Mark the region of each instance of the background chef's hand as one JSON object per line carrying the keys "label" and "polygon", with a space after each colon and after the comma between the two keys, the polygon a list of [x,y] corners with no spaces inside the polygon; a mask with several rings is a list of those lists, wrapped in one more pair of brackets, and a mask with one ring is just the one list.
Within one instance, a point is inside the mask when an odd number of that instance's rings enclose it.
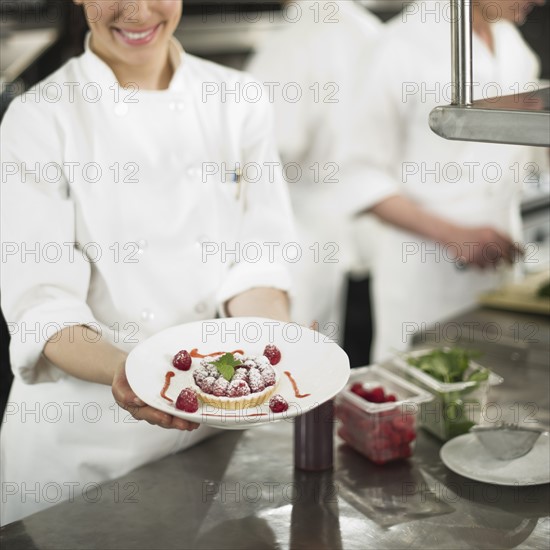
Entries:
{"label": "background chef's hand", "polygon": [[489,267],[496,267],[496,265],[503,261],[511,264],[519,258],[522,253],[522,249],[506,235],[488,226],[469,228],[456,226],[445,240],[445,243],[448,247],[449,254],[453,254],[459,263],[463,265],[475,265],[483,269]]}
{"label": "background chef's hand", "polygon": [[177,429],[191,431],[199,427],[199,424],[193,423],[168,414],[147,405],[137,397],[128,383],[125,371],[125,364],[123,361],[115,370],[113,378],[112,389],[113,396],[118,405],[129,412],[136,420],[144,420],[153,425],[157,425],[169,429]]}

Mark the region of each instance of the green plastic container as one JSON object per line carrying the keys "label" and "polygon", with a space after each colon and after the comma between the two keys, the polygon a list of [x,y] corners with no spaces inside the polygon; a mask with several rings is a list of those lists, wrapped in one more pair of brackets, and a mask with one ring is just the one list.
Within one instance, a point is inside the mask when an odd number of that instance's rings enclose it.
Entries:
{"label": "green plastic container", "polygon": [[409,353],[405,358],[398,357],[394,359],[390,369],[419,387],[429,392],[434,396],[434,400],[420,405],[419,423],[425,429],[444,441],[448,440],[468,432],[473,425],[479,424],[487,403],[489,387],[502,383],[503,379],[499,376],[470,359],[469,366],[465,374],[467,377],[473,372],[481,370],[489,373],[488,379],[481,381],[471,381],[451,383],[445,383],[436,379],[406,362],[407,357],[420,357],[433,351],[425,349]]}

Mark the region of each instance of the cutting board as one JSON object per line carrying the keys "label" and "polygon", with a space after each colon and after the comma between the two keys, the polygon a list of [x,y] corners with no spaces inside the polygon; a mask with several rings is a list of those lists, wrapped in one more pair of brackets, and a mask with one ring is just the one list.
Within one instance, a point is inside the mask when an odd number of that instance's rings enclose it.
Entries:
{"label": "cutting board", "polygon": [[497,290],[484,294],[479,297],[479,302],[484,305],[496,308],[516,311],[550,315],[550,298],[546,297],[538,297],[537,292],[542,285],[550,280],[550,270],[544,270],[537,273],[532,273],[525,276],[524,280],[518,283],[508,284]]}

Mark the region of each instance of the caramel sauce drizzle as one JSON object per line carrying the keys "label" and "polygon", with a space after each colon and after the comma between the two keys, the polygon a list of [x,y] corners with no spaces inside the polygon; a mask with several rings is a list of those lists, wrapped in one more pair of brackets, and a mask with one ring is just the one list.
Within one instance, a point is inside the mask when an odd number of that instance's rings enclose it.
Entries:
{"label": "caramel sauce drizzle", "polygon": [[306,394],[301,394],[298,387],[296,382],[289,371],[284,371],[284,373],[289,379],[293,387],[296,399],[297,398],[303,398],[307,397],[311,395],[310,393]]}
{"label": "caramel sauce drizzle", "polygon": [[174,372],[170,371],[168,371],[165,375],[165,382],[163,387],[160,393],[161,397],[172,403],[174,401],[165,394],[168,389],[170,385],[171,379],[175,374]]}

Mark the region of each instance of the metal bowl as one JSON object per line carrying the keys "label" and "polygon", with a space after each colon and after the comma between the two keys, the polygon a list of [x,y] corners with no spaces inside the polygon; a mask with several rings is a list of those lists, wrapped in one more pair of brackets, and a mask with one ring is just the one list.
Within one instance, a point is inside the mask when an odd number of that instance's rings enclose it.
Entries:
{"label": "metal bowl", "polygon": [[481,443],[494,458],[505,461],[515,459],[525,455],[530,452],[541,434],[547,431],[541,428],[519,426],[516,424],[501,423],[496,425],[486,426],[473,426],[469,432],[473,432]]}

